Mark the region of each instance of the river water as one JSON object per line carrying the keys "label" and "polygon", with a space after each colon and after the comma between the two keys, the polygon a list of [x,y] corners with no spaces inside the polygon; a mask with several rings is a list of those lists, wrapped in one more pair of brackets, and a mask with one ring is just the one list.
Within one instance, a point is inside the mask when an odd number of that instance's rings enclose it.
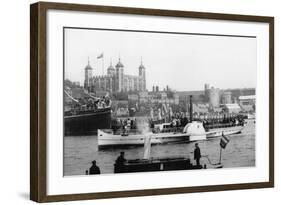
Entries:
{"label": "river water", "polygon": [[[86,170],[91,166],[91,161],[96,160],[102,174],[113,173],[113,165],[120,152],[124,150],[126,159],[133,159],[142,158],[144,150],[142,146],[118,147],[99,150],[97,144],[97,135],[91,136],[70,136],[64,137],[64,176],[79,175],[84,175]],[[230,141],[222,152],[222,163],[224,168],[237,167],[246,167],[255,166],[255,124],[252,122],[245,126],[241,134],[232,135],[227,137]],[[151,157],[189,157],[193,159],[194,142],[190,143],[153,145],[151,149]],[[220,144],[219,146],[220,137],[209,140],[198,142],[201,151],[201,155],[207,155],[213,164],[219,162]],[[206,158],[202,158],[201,164],[207,164],[208,168],[208,163]],[[193,163],[196,163],[192,160]]]}

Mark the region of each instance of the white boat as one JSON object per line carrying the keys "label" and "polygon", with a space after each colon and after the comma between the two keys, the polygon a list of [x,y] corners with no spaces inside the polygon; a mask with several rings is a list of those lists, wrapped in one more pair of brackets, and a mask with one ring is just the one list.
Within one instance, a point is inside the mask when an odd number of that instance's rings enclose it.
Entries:
{"label": "white boat", "polygon": [[187,124],[184,129],[183,132],[169,132],[161,133],[163,132],[157,133],[150,132],[146,133],[139,133],[133,134],[129,133],[125,134],[113,134],[112,130],[103,130],[99,129],[98,132],[98,146],[121,145],[143,145],[145,141],[146,136],[150,136],[151,138],[151,144],[158,144],[175,142],[188,141],[186,142],[193,141],[204,140],[206,139],[206,135],[205,130],[201,122],[193,122]]}
{"label": "white boat", "polygon": [[163,132],[155,133],[151,132],[143,133],[134,133],[114,134],[112,130],[104,130],[98,129],[98,146],[103,146],[126,145],[143,145],[145,141],[146,136],[151,136],[151,144],[159,144],[177,142],[189,142],[203,140],[210,138],[222,136],[223,132],[225,136],[228,135],[235,134],[241,132],[243,127],[239,126],[223,128],[212,129],[212,130],[206,132],[201,122],[193,121],[192,123],[188,123],[184,128],[182,132]]}

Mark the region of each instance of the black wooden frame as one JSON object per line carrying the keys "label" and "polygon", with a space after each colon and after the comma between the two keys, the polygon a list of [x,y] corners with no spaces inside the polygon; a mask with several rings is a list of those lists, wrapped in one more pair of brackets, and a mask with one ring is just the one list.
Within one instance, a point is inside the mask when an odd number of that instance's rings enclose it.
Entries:
{"label": "black wooden frame", "polygon": [[[203,192],[229,190],[259,188],[274,187],[274,17],[256,16],[227,14],[209,13],[151,9],[116,7],[89,5],[41,2],[30,5],[30,99],[30,199],[39,202],[94,199],[124,197],[141,196],[167,194],[174,194],[196,192]],[[268,23],[269,25],[269,96],[269,168],[269,181],[265,182],[233,184],[190,187],[166,188],[161,189],[139,190],[121,191],[111,192],[95,193],[60,195],[47,195],[46,190],[47,183],[46,182],[47,169],[46,164],[46,116],[47,112],[46,107],[46,100],[47,96],[46,89],[46,37],[46,14],[48,9],[64,10],[71,11],[100,12],[110,13],[129,14],[178,17],[187,18],[210,19]]]}

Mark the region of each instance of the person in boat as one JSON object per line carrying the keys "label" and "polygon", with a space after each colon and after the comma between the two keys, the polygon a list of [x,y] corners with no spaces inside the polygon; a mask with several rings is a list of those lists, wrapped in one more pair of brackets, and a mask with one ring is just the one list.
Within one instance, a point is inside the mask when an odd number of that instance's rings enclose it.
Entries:
{"label": "person in boat", "polygon": [[100,174],[100,168],[96,165],[96,161],[94,159],[92,162],[92,165],[89,170],[89,174],[91,175]]}
{"label": "person in boat", "polygon": [[123,164],[127,161],[124,156],[126,154],[124,152],[120,152],[120,154],[116,160],[115,163],[119,165],[125,165]]}
{"label": "person in boat", "polygon": [[120,120],[122,129],[122,133],[123,135],[126,134],[126,128],[125,121],[121,119]]}
{"label": "person in boat", "polygon": [[129,132],[131,128],[131,122],[130,118],[128,118],[126,124],[126,131]]}
{"label": "person in boat", "polygon": [[195,143],[194,156],[194,160],[196,160],[196,165],[199,166],[200,166],[200,161],[201,155],[200,146],[199,148],[198,143]]}
{"label": "person in boat", "polygon": [[122,173],[124,170],[124,163],[127,161],[124,156],[125,154],[124,152],[120,152],[120,154],[116,160],[115,162],[114,171],[116,173]]}
{"label": "person in boat", "polygon": [[131,129],[136,129],[135,124],[135,120],[133,119],[131,119]]}

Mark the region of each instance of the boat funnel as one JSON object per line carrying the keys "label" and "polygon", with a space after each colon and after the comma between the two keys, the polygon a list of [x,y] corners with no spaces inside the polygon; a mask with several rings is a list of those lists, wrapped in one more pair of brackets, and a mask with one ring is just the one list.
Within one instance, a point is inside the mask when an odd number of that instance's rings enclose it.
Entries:
{"label": "boat funnel", "polygon": [[144,154],[143,159],[149,160],[150,159],[151,147],[151,136],[146,136],[144,142]]}

